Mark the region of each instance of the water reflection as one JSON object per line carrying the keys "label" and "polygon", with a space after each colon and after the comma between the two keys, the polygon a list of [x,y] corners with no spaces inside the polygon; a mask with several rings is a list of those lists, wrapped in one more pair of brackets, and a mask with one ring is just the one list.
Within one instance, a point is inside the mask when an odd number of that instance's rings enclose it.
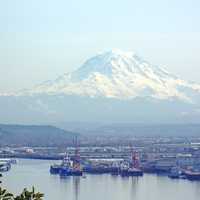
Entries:
{"label": "water reflection", "polygon": [[136,198],[138,189],[139,177],[130,177],[130,183],[131,181],[130,188],[130,196],[135,198],[132,199],[135,199]]}
{"label": "water reflection", "polygon": [[174,180],[164,177],[146,174],[142,177],[125,177],[106,175],[87,175],[86,179],[79,177],[68,177],[64,179],[61,178],[57,175],[54,176],[49,174],[49,167],[51,163],[49,161],[21,160],[17,165],[13,166],[12,170],[5,174],[2,180],[5,187],[10,191],[16,194],[20,192],[25,187],[30,187],[34,184],[36,188],[45,194],[45,200],[53,200],[57,199],[68,200],[117,200],[133,200],[131,199],[140,200],[178,200],[180,199],[185,200],[187,199],[192,200],[199,200],[200,192],[200,182],[193,182],[186,180]]}
{"label": "water reflection", "polygon": [[74,196],[74,200],[79,200],[80,186],[80,177],[73,177],[73,184]]}

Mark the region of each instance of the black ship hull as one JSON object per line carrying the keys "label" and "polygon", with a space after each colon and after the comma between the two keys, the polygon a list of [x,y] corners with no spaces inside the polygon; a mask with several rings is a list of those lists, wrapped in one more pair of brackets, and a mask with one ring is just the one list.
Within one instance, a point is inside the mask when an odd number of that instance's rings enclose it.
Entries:
{"label": "black ship hull", "polygon": [[132,170],[134,171],[130,170],[121,170],[120,173],[120,175],[125,177],[126,176],[143,176],[143,171],[139,170]]}

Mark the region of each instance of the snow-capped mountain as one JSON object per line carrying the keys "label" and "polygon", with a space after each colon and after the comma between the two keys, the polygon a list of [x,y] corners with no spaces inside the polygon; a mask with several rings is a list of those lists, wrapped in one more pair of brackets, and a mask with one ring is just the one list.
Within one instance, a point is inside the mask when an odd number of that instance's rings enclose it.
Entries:
{"label": "snow-capped mountain", "polygon": [[194,123],[199,121],[200,113],[200,85],[180,79],[161,68],[150,64],[133,53],[129,52],[123,52],[119,50],[113,50],[106,52],[100,53],[86,61],[80,68],[71,73],[65,74],[52,81],[47,81],[31,89],[27,89],[13,94],[0,95],[0,122],[9,123],[45,123],[69,121],[90,122],[134,122],[147,123],[186,122]]}
{"label": "snow-capped mountain", "polygon": [[169,73],[165,70],[159,67],[150,64],[133,53],[131,52],[125,52],[118,50],[113,50],[101,53],[89,59],[77,70],[59,77],[53,81],[47,81],[37,86],[30,90],[26,90],[18,94],[21,95],[36,95],[41,94],[56,95],[58,94],[73,95],[95,97],[101,97],[121,99],[132,99],[136,97],[149,97],[159,99],[172,99],[176,98],[188,102],[195,103],[196,101],[195,97],[198,92],[200,95],[200,85],[185,81]]}

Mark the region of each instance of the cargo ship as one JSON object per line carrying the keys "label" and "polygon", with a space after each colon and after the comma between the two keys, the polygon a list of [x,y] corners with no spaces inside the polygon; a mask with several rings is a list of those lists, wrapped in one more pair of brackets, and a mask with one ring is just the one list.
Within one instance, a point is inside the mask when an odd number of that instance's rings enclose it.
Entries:
{"label": "cargo ship", "polygon": [[87,166],[89,165],[85,166],[84,165],[83,170],[84,172],[92,174],[102,174],[111,173],[113,175],[118,175],[119,173],[119,168],[115,167],[107,166]]}
{"label": "cargo ship", "polygon": [[83,169],[84,172],[92,174],[102,174],[109,173],[113,175],[117,175],[119,174],[119,170],[120,168],[119,163],[123,161],[123,159],[118,160],[114,159],[89,159],[84,162]]}
{"label": "cargo ship", "polygon": [[84,166],[83,169],[84,172],[91,174],[101,174],[108,173],[111,172],[107,169],[109,168],[98,166]]}

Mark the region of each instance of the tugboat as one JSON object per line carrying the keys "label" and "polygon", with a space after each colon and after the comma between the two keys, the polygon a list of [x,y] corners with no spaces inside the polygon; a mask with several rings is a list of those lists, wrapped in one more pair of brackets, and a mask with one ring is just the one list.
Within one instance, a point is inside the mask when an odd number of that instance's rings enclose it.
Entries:
{"label": "tugboat", "polygon": [[66,159],[65,164],[59,171],[59,174],[62,179],[62,177],[75,176],[82,176],[83,174],[82,169],[80,163],[80,155],[79,150],[77,146],[77,140],[76,143],[75,155],[73,159],[72,164],[69,157],[67,155]]}
{"label": "tugboat", "polygon": [[169,178],[174,179],[179,179],[181,176],[181,172],[178,167],[173,167],[170,172],[168,176]]}
{"label": "tugboat", "polygon": [[65,167],[68,166],[69,166],[70,160],[67,154],[67,152],[63,159],[61,164],[55,164],[50,166],[50,173],[53,174],[59,174],[60,170]]}
{"label": "tugboat", "polygon": [[189,170],[190,171],[185,171],[184,174],[188,180],[195,181],[193,180],[200,181],[200,172],[199,171],[195,171]]}
{"label": "tugboat", "polygon": [[73,165],[72,166],[70,162],[69,165],[66,165],[61,168],[59,172],[59,174],[61,178],[71,176],[82,176],[83,174],[82,170],[80,166],[80,164],[78,164],[73,161]]}
{"label": "tugboat", "polygon": [[61,165],[57,164],[53,164],[55,165],[51,165],[50,168],[50,173],[53,174],[59,174],[59,172],[61,168],[62,163]]}
{"label": "tugboat", "polygon": [[139,157],[136,152],[134,152],[132,151],[131,161],[132,161],[131,163],[127,164],[124,163],[121,167],[120,171],[120,175],[123,176],[143,176],[143,171],[140,169],[139,164]]}

